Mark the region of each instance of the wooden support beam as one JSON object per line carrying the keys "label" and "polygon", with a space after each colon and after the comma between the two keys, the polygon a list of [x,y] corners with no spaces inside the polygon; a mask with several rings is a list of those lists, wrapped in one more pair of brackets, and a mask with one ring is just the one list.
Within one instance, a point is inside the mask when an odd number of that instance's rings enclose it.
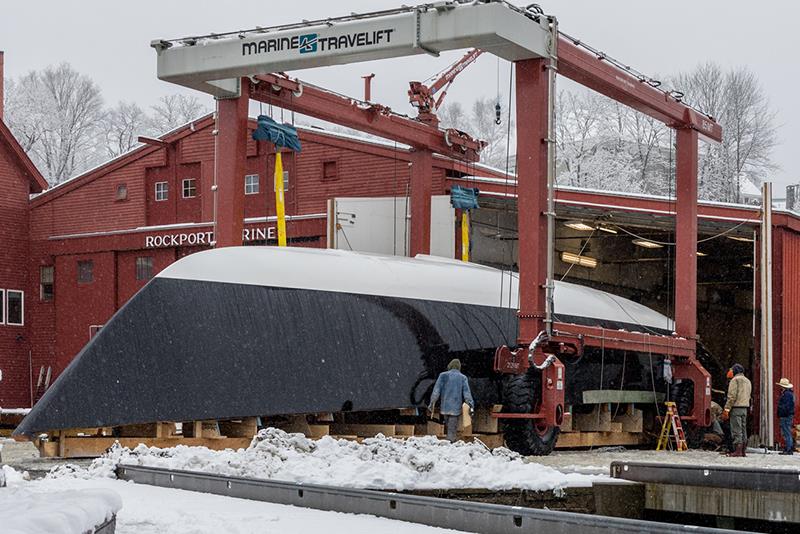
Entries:
{"label": "wooden support beam", "polygon": [[326,436],[330,434],[330,425],[326,424],[308,424],[309,432],[306,436],[310,438],[317,439]]}
{"label": "wooden support beam", "polygon": [[475,415],[472,419],[472,431],[476,434],[491,434],[499,432],[499,420],[496,418],[491,416],[492,413],[499,413],[502,409],[502,405],[497,404],[488,407],[484,406],[480,406],[476,408]]}
{"label": "wooden support beam", "polygon": [[641,445],[642,434],[638,433],[624,432],[571,432],[569,433],[561,434],[556,444],[557,449],[584,447],[617,446],[622,446]]}
{"label": "wooden support beam", "polygon": [[621,404],[636,403],[645,404],[662,403],[665,397],[664,393],[655,393],[651,390],[628,390],[606,389],[604,390],[586,390],[582,392],[583,404],[595,404],[612,403]]}
{"label": "wooden support beam", "polygon": [[573,429],[582,432],[609,432],[612,430],[611,423],[611,413],[609,404],[599,404],[594,407],[593,411],[587,414],[573,413]]}
{"label": "wooden support beam", "polygon": [[402,436],[409,437],[414,436],[415,432],[415,425],[406,425],[396,424],[395,427],[395,436]]}
{"label": "wooden support beam", "polygon": [[248,417],[240,420],[220,421],[218,424],[220,434],[229,437],[234,437],[251,438],[255,436],[258,430],[256,417]]}

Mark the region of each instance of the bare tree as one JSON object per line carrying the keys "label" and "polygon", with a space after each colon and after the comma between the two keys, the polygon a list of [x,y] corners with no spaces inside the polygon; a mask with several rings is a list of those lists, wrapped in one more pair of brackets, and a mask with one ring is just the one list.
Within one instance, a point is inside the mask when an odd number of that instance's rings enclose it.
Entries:
{"label": "bare tree", "polygon": [[101,156],[97,149],[98,125],[103,115],[103,101],[99,87],[87,76],[80,74],[67,63],[62,63],[56,66],[50,66],[41,71],[32,71],[18,80],[9,84],[9,112],[6,118],[9,125],[34,162],[52,185],[57,184],[82,171],[97,162]]}
{"label": "bare tree", "polygon": [[133,149],[138,143],[138,135],[151,135],[150,122],[144,111],[135,102],[119,102],[117,106],[106,113],[103,119],[101,126],[104,139],[105,150],[108,157],[114,158]]}
{"label": "bare tree", "polygon": [[683,73],[675,77],[674,85],[684,91],[686,100],[716,118],[723,128],[723,142],[717,145],[705,144],[702,148],[699,175],[700,195],[705,198],[728,201],[741,201],[740,193],[743,180],[749,180],[757,185],[776,167],[771,159],[772,150],[778,142],[776,116],[755,74],[746,67],[733,69],[725,73],[718,64],[706,63],[687,73]]}
{"label": "bare tree", "polygon": [[173,94],[164,96],[159,99],[159,103],[152,106],[149,124],[150,129],[155,133],[160,135],[198,118],[205,114],[210,112],[210,107],[195,96],[190,96],[182,94]]}
{"label": "bare tree", "polygon": [[556,128],[558,167],[558,183],[578,187],[587,187],[590,181],[596,183],[586,172],[583,163],[597,151],[597,147],[605,144],[607,140],[603,126],[608,120],[608,102],[596,93],[584,92],[579,93],[563,91],[558,95],[556,106],[557,121]]}
{"label": "bare tree", "polygon": [[[478,139],[486,141],[487,145],[481,153],[481,162],[499,168],[505,168],[506,164],[507,147],[510,141],[508,125],[504,121],[499,124],[495,124],[495,108],[496,100],[482,97],[473,102],[468,116],[460,102],[455,102],[442,106],[438,112],[441,128],[454,128],[465,132]],[[512,161],[508,164],[513,166]],[[513,132],[513,126],[510,131]]]}
{"label": "bare tree", "polygon": [[440,125],[445,128],[453,128],[462,131],[467,131],[469,127],[469,121],[467,116],[461,103],[455,101],[444,105],[436,112],[440,121]]}

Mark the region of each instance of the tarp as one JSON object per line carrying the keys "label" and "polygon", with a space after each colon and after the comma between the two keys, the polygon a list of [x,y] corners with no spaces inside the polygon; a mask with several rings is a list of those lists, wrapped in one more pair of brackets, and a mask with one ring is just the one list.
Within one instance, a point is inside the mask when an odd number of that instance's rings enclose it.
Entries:
{"label": "tarp", "polygon": [[451,200],[452,206],[456,209],[462,209],[464,210],[475,209],[479,207],[478,201],[479,189],[477,188],[471,188],[454,185],[451,188]]}
{"label": "tarp", "polygon": [[287,123],[279,124],[270,117],[265,115],[259,115],[257,119],[257,128],[253,131],[252,138],[257,141],[267,141],[273,143],[276,147],[283,148],[288,148],[296,152],[301,152],[301,144],[295,127]]}

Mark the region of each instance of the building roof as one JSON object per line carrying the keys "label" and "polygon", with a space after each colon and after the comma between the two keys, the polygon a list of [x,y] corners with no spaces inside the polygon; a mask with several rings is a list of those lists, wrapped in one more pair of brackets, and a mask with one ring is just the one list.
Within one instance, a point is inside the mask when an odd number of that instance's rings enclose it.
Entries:
{"label": "building roof", "polygon": [[10,130],[0,118],[0,141],[4,142],[9,148],[13,158],[17,161],[20,169],[30,182],[30,193],[38,193],[48,188],[48,183],[24,151]]}

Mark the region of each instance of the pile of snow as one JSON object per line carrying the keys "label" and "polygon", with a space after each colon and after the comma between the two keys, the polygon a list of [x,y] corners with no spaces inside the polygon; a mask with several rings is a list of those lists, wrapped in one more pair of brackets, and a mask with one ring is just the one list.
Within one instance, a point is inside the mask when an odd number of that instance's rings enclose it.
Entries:
{"label": "pile of snow", "polygon": [[27,471],[20,473],[13,468],[7,465],[3,465],[0,469],[0,487],[5,487],[5,486],[19,483],[23,481],[29,480],[29,475]]}
{"label": "pile of snow", "polygon": [[203,447],[178,446],[164,449],[139,445],[134,450],[116,445],[104,456],[94,461],[88,469],[67,465],[55,469],[47,476],[84,478],[113,477],[117,465],[135,465],[218,474],[222,475],[357,488],[398,490],[486,488],[492,490],[518,489],[559,491],[570,486],[590,486],[597,476],[573,473],[565,474],[549,467],[527,461],[518,454],[505,448],[490,450],[480,443],[449,443],[433,436],[417,437],[401,440],[380,435],[366,439],[361,443],[328,437],[313,441],[300,434],[290,434],[278,429],[269,428],[259,432],[247,449],[216,451]]}
{"label": "pile of snow", "polygon": [[24,483],[27,477],[8,466],[3,466],[1,471],[9,487],[3,488],[0,494],[0,522],[3,534],[82,534],[86,532],[93,532],[96,527],[111,519],[122,507],[122,500],[118,494],[108,489],[94,489],[39,492],[31,491]]}

